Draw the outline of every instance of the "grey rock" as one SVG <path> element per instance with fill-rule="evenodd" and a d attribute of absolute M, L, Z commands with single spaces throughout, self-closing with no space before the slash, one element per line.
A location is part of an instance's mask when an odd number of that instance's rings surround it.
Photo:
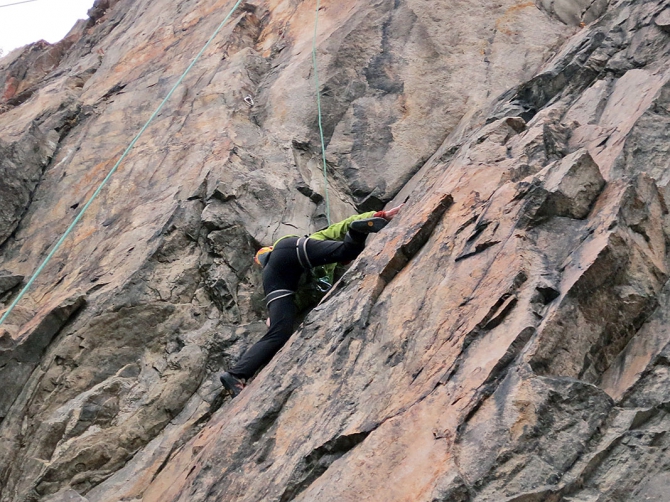
<path fill-rule="evenodd" d="M 598 167 L 587 150 L 580 150 L 568 156 L 553 166 L 549 166 L 542 172 L 538 174 L 539 179 L 543 179 L 543 186 L 548 192 L 547 198 L 539 211 L 539 215 L 565 216 L 580 219 L 586 217 L 605 185 L 605 181 L 602 176 Z"/>
<path fill-rule="evenodd" d="M 657 26 L 666 31 L 670 33 L 670 9 L 666 8 L 656 17 L 654 21 Z"/>
<path fill-rule="evenodd" d="M 7 271 L 0 271 L 0 296 L 14 288 L 22 282 L 25 276 L 13 274 Z"/>
<path fill-rule="evenodd" d="M 0 245 L 4 242 L 17 227 L 29 204 L 35 189 L 41 178 L 43 171 L 54 152 L 58 143 L 59 136 L 54 130 L 45 135 L 38 128 L 33 127 L 16 143 L 10 144 L 4 143 L 0 138 Z"/>
<path fill-rule="evenodd" d="M 594 233 L 582 242 L 561 267 L 563 271 L 560 301 L 544 320 L 540 332 L 563 333 L 559 336 L 548 335 L 556 341 L 548 344 L 545 335 L 541 335 L 531 364 L 539 373 L 575 377 L 596 383 L 613 360 L 613 356 L 622 350 L 641 325 L 637 324 L 656 308 L 656 296 L 661 290 L 667 276 L 662 260 L 665 255 L 665 242 L 660 225 L 662 210 L 657 189 L 649 178 L 640 175 L 630 186 L 620 185 L 604 192 L 597 213 L 591 217 L 601 221 L 606 234 Z M 574 355 L 567 357 L 574 362 L 565 367 L 562 353 Z M 610 314 L 598 313 L 596 305 L 605 306 Z M 649 240 L 639 241 L 637 235 L 646 234 Z M 616 308 L 617 316 L 612 316 L 609 308 Z M 619 276 L 622 264 L 628 271 Z M 575 349 L 581 354 L 574 359 Z M 653 221 L 654 230 L 647 226 Z M 611 282 L 607 277 L 617 278 Z M 610 206 L 608 200 L 616 202 Z"/>
<path fill-rule="evenodd" d="M 586 0 L 541 0 L 540 5 L 545 11 L 559 19 L 566 24 L 577 25 L 581 22 L 589 23 L 592 22 L 603 14 L 609 5 L 609 0 L 600 0 L 596 1 Z"/>
<path fill-rule="evenodd" d="M 345 500 L 488 501 L 529 502 L 631 500 L 657 497 L 666 491 L 668 419 L 668 161 L 668 97 L 670 48 L 663 0 L 424 3 L 387 1 L 323 6 L 317 47 L 328 179 L 324 178 L 314 91 L 309 6 L 269 1 L 243 4 L 192 71 L 0 332 L 0 370 L 3 382 L 0 430 L 0 502 L 24 502 L 77 496 L 96 502 L 123 500 L 340 501 Z M 221 19 L 201 3 L 99 1 L 61 44 L 36 43 L 0 60 L 0 135 L 7 186 L 2 201 L 0 264 L 15 276 L 30 275 L 149 115 Z M 406 201 L 398 217 L 374 237 L 322 303 L 305 318 L 290 341 L 233 402 L 223 393 L 216 377 L 266 332 L 260 271 L 252 266 L 253 251 L 285 234 L 307 234 L 325 225 L 327 185 L 332 220 Z M 86 294 L 86 309 L 62 302 Z"/>
<path fill-rule="evenodd" d="M 603 424 L 612 406 L 612 399 L 596 387 L 568 379 L 534 379 L 515 372 L 508 375 L 491 397 L 481 404 L 476 412 L 461 428 L 456 440 L 457 462 L 465 478 L 478 481 L 471 486 L 478 491 L 478 500 L 493 500 L 497 497 L 532 492 L 535 488 L 554 484 L 584 453 L 589 442 Z M 514 476 L 501 475 L 514 470 Z"/>
<path fill-rule="evenodd" d="M 73 490 L 65 490 L 53 496 L 44 499 L 44 502 L 88 502 L 88 499 L 82 496 L 77 492 Z"/>
<path fill-rule="evenodd" d="M 86 304 L 85 296 L 79 295 L 67 299 L 49 312 L 36 326 L 27 325 L 27 329 L 20 330 L 16 338 L 12 337 L 10 346 L 8 332 L 4 332 L 3 337 L 5 348 L 0 349 L 0 377 L 6 382 L 0 400 L 0 417 L 5 417 L 10 407 L 26 382 L 30 374 L 39 363 L 45 351 L 56 335 L 75 313 Z M 11 325 L 14 318 L 10 315 L 6 321 L 6 325 Z"/>

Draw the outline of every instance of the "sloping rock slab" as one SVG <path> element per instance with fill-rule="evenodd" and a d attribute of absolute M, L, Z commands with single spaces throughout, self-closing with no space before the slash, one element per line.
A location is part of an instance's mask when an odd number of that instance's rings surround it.
<path fill-rule="evenodd" d="M 4 382 L 3 391 L 0 397 L 0 417 L 4 417 L 33 370 L 39 363 L 44 352 L 55 336 L 74 314 L 85 305 L 86 301 L 84 295 L 77 295 L 69 298 L 53 309 L 34 327 L 27 326 L 18 339 L 8 347 L 0 348 L 0 381 Z M 3 338 L 6 342 L 9 342 L 6 329 Z"/>

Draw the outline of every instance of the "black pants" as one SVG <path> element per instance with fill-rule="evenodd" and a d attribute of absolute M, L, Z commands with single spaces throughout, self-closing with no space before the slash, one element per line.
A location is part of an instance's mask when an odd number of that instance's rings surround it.
<path fill-rule="evenodd" d="M 268 306 L 270 321 L 270 327 L 265 336 L 252 346 L 228 372 L 243 379 L 252 377 L 259 368 L 268 363 L 288 340 L 292 334 L 297 311 L 291 292 L 295 292 L 301 276 L 305 271 L 299 260 L 305 261 L 305 255 L 298 256 L 296 248 L 299 239 L 294 237 L 281 240 L 271 253 L 269 260 L 263 270 L 263 284 L 266 297 L 270 296 Z M 308 239 L 304 248 L 308 260 L 312 267 L 333 263 L 351 261 L 359 255 L 364 248 L 366 235 L 350 230 L 343 241 L 323 241 Z M 281 290 L 287 290 L 286 296 L 282 296 Z"/>

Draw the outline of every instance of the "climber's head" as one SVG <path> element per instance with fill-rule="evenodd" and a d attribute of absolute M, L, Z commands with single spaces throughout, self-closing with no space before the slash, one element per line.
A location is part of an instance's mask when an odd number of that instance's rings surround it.
<path fill-rule="evenodd" d="M 260 249 L 256 254 L 254 258 L 255 263 L 263 267 L 266 265 L 269 259 L 271 251 L 272 253 L 273 247 L 272 246 L 268 246 Z"/>

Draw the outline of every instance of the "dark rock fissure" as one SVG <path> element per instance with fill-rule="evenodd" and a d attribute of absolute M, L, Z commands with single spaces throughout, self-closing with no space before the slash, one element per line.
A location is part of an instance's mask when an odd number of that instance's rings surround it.
<path fill-rule="evenodd" d="M 287 487 L 280 498 L 280 502 L 288 502 L 292 500 L 305 490 L 329 468 L 331 464 L 343 456 L 365 440 L 371 431 L 348 435 L 344 435 L 331 440 L 314 450 L 308 455 L 302 459 L 291 475 L 287 483 Z"/>
<path fill-rule="evenodd" d="M 381 279 L 387 284 L 391 282 L 396 275 L 400 272 L 428 241 L 431 235 L 447 210 L 453 204 L 453 199 L 451 195 L 445 194 L 431 212 L 427 219 L 413 234 L 408 241 L 396 250 L 394 255 L 380 273 Z"/>

